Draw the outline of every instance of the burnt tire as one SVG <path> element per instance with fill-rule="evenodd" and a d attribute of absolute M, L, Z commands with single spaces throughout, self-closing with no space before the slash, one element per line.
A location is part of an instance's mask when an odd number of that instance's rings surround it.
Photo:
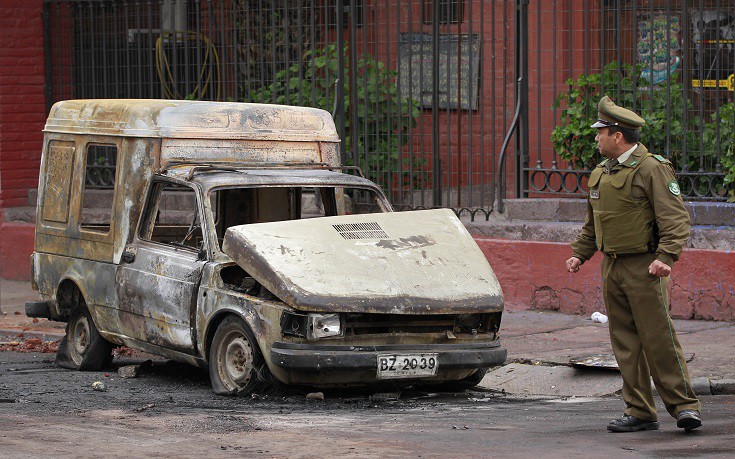
<path fill-rule="evenodd" d="M 79 299 L 70 316 L 66 329 L 66 333 L 59 346 L 56 358 L 56 363 L 63 367 L 77 370 L 88 371 L 100 370 L 109 366 L 113 358 L 112 351 L 114 345 L 103 338 L 99 333 L 93 321 L 83 298 L 79 294 Z"/>
<path fill-rule="evenodd" d="M 262 386 L 266 378 L 267 370 L 256 340 L 247 324 L 237 316 L 227 316 L 219 325 L 216 331 L 209 350 L 209 371 L 212 389 L 217 395 L 230 395 L 247 394 Z"/>

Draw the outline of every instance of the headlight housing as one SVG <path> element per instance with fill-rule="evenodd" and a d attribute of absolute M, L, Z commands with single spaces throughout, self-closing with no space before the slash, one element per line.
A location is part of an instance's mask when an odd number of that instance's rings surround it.
<path fill-rule="evenodd" d="M 307 317 L 307 339 L 311 340 L 315 340 L 328 337 L 341 336 L 343 333 L 342 321 L 340 315 L 335 313 L 331 314 L 311 313 Z"/>
<path fill-rule="evenodd" d="M 296 336 L 313 340 L 344 335 L 344 327 L 341 315 L 337 313 L 311 313 L 307 314 L 295 311 L 284 311 L 281 320 L 281 330 L 284 335 Z"/>

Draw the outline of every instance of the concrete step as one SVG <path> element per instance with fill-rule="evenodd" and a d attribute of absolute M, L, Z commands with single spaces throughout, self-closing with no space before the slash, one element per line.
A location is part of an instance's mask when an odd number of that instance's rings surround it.
<path fill-rule="evenodd" d="M 502 215 L 494 211 L 495 217 L 509 220 L 532 221 L 562 222 L 569 221 L 584 222 L 588 202 L 584 199 L 571 199 L 533 198 L 531 199 L 512 199 L 504 200 L 505 211 Z M 735 203 L 690 201 L 685 203 L 692 219 L 692 225 L 699 226 L 709 225 L 714 226 L 735 226 Z"/>
<path fill-rule="evenodd" d="M 8 208 L 3 210 L 3 222 L 16 222 L 35 223 L 36 211 L 36 206 L 27 206 L 25 207 L 16 207 Z"/>
<path fill-rule="evenodd" d="M 576 239 L 582 226 L 583 222 L 533 221 L 491 219 L 487 221 L 479 221 L 471 222 L 468 217 L 463 216 L 462 220 L 468 230 L 472 234 L 491 238 L 536 241 L 570 243 Z M 731 251 L 735 250 L 735 226 L 696 225 L 691 227 L 691 234 L 686 247 L 691 248 L 713 250 L 724 250 Z"/>

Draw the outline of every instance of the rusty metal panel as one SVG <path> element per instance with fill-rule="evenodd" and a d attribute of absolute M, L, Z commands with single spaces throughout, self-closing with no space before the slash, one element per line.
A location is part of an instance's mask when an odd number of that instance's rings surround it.
<path fill-rule="evenodd" d="M 339 140 L 331 115 L 326 111 L 315 108 L 243 103 L 175 100 L 133 99 L 63 100 L 52 107 L 45 128 L 45 132 L 137 137 L 170 138 L 189 138 L 312 141 L 338 142 Z"/>
<path fill-rule="evenodd" d="M 273 342 L 281 339 L 280 318 L 287 306 L 281 303 L 267 300 L 237 292 L 223 286 L 219 273 L 221 268 L 233 263 L 207 264 L 203 270 L 198 296 L 195 321 L 200 356 L 206 359 L 206 338 L 214 332 L 212 324 L 215 317 L 225 314 L 235 314 L 242 318 L 249 326 L 259 344 L 261 349 L 269 349 Z M 270 361 L 270 353 L 264 351 L 263 356 L 266 360 Z"/>
<path fill-rule="evenodd" d="M 431 313 L 493 311 L 502 310 L 503 300 L 501 288 L 493 271 L 474 240 L 451 210 L 438 209 L 423 211 L 354 215 L 236 226 L 228 229 L 224 239 L 223 251 L 258 281 L 286 303 L 295 308 L 326 311 L 399 313 Z"/>
<path fill-rule="evenodd" d="M 124 138 L 121 143 L 121 160 L 118 166 L 119 188 L 115 202 L 114 215 L 115 219 L 112 261 L 118 263 L 126 245 L 132 241 L 146 197 L 154 171 L 159 165 L 159 158 L 161 146 L 161 139 Z"/>
<path fill-rule="evenodd" d="M 195 253 L 158 244 L 143 242 L 135 245 L 136 253 L 134 261 L 128 264 L 120 264 L 113 288 L 117 288 L 119 301 L 117 306 L 120 316 L 118 330 L 131 338 L 183 352 L 191 352 L 194 347 L 191 322 L 192 310 L 204 261 L 199 260 Z"/>
<path fill-rule="evenodd" d="M 57 289 L 63 280 L 70 280 L 79 288 L 92 314 L 96 318 L 96 307 L 114 308 L 117 302 L 116 292 L 114 287 L 116 265 L 92 261 L 74 257 L 36 252 L 34 256 L 34 265 L 41 268 L 35 270 L 34 274 L 39 293 L 55 301 Z"/>
<path fill-rule="evenodd" d="M 164 139 L 161 148 L 161 168 L 165 169 L 172 164 L 236 164 L 244 166 L 260 163 L 288 165 L 290 163 L 318 163 L 322 161 L 318 142 L 255 141 L 242 141 L 207 139 Z M 339 157 L 329 159 L 338 162 L 329 164 L 333 166 L 339 166 Z"/>
<path fill-rule="evenodd" d="M 69 206 L 70 202 L 72 167 L 74 163 L 75 144 L 71 142 L 51 141 L 48 146 L 46 162 L 47 161 L 45 181 L 45 191 L 41 206 L 41 214 L 43 222 L 51 225 L 65 227 L 69 220 Z"/>
<path fill-rule="evenodd" d="M 118 262 L 125 245 L 130 239 L 136 227 L 147 187 L 157 162 L 154 158 L 160 150 L 160 139 L 129 139 L 84 135 L 73 136 L 65 135 L 47 134 L 49 145 L 59 141 L 69 142 L 74 140 L 76 154 L 64 173 L 52 172 L 54 165 L 50 163 L 49 147 L 44 150 L 39 191 L 39 212 L 46 212 L 45 200 L 54 195 L 58 188 L 69 187 L 68 210 L 68 223 L 62 224 L 52 221 L 47 221 L 45 217 L 37 218 L 35 248 L 39 252 L 50 253 L 106 262 Z M 119 152 L 117 179 L 113 193 L 110 226 L 109 232 L 104 233 L 80 227 L 80 216 L 82 211 L 86 160 L 85 156 L 86 146 L 91 143 L 98 144 L 115 144 Z"/>

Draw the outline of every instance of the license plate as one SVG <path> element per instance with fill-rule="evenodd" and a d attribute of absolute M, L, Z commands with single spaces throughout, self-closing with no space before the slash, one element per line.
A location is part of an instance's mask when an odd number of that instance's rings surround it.
<path fill-rule="evenodd" d="M 392 379 L 422 377 L 429 377 L 437 374 L 438 366 L 437 354 L 381 354 L 377 356 L 377 379 Z"/>

